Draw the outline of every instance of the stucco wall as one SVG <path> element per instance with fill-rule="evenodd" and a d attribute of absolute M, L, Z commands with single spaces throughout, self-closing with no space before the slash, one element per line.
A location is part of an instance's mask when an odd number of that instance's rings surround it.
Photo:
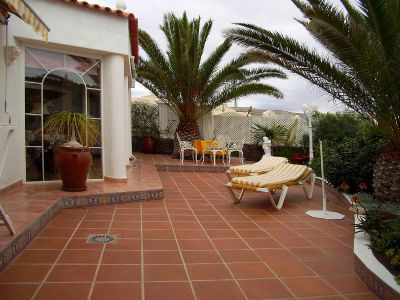
<path fill-rule="evenodd" d="M 96 56 L 103 60 L 110 55 L 117 54 L 124 58 L 124 64 L 127 64 L 131 53 L 129 36 L 128 19 L 79 7 L 56 0 L 32 0 L 28 2 L 35 11 L 46 23 L 51 28 L 48 45 L 44 42 L 41 36 L 34 32 L 32 28 L 21 20 L 12 15 L 8 27 L 8 45 L 21 47 L 21 54 L 15 62 L 6 68 L 3 52 L 5 44 L 5 25 L 0 25 L 0 124 L 8 121 L 8 117 L 4 113 L 4 107 L 5 75 L 7 70 L 8 78 L 7 91 L 8 111 L 12 119 L 12 123 L 17 125 L 17 129 L 11 137 L 11 143 L 8 153 L 4 153 L 5 137 L 9 131 L 0 125 L 0 162 L 3 155 L 5 155 L 5 163 L 3 171 L 0 175 L 0 190 L 9 185 L 25 178 L 25 139 L 24 135 L 25 121 L 25 98 L 24 83 L 25 69 L 24 55 L 25 47 L 34 47 L 43 48 L 52 51 L 56 51 L 91 57 Z M 103 109 L 108 106 L 104 103 L 112 100 L 104 96 L 110 93 L 103 77 L 102 100 Z M 119 68 L 119 77 L 123 78 L 129 68 Z M 103 136 L 107 131 L 107 117 L 103 121 Z M 110 149 L 104 149 L 104 155 L 111 155 Z M 126 146 L 125 141 L 121 146 L 125 153 Z M 107 67 L 102 70 L 103 75 L 108 72 Z M 125 164 L 127 157 L 121 157 Z M 127 97 L 123 91 L 121 97 Z M 120 128 L 120 132 L 124 132 L 124 128 Z M 124 88 L 124 79 L 121 86 Z"/>

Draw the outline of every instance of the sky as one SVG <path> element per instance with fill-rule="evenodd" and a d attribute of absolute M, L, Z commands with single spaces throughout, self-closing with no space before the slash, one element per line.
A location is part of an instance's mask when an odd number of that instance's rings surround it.
<path fill-rule="evenodd" d="M 133 0 L 125 0 L 127 7 L 126 11 L 133 12 L 139 21 L 139 27 L 147 32 L 158 42 L 162 49 L 166 49 L 164 36 L 159 28 L 165 13 L 172 12 L 179 16 L 186 10 L 189 18 L 201 16 L 202 20 L 213 19 L 213 27 L 207 43 L 204 55 L 208 54 L 223 41 L 223 32 L 228 28 L 232 27 L 235 22 L 251 23 L 275 31 L 290 35 L 298 40 L 319 51 L 323 50 L 294 18 L 302 19 L 302 15 L 290 0 L 167 0 L 149 0 L 145 1 Z M 332 101 L 316 87 L 311 85 L 297 75 L 286 72 L 290 78 L 286 80 L 278 79 L 268 80 L 268 83 L 274 85 L 284 93 L 284 99 L 276 99 L 272 97 L 263 95 L 254 95 L 242 98 L 238 102 L 238 106 L 251 106 L 255 108 L 272 109 L 279 109 L 296 112 L 301 112 L 301 104 L 308 104 L 317 103 L 320 111 L 326 112 L 331 111 L 343 110 L 344 106 L 340 103 L 336 103 Z M 132 96 L 139 97 L 151 93 L 137 82 L 136 87 L 132 91 Z M 95 3 L 115 8 L 116 0 L 86 0 L 91 3 Z M 226 61 L 239 55 L 242 50 L 239 46 L 233 46 L 227 56 Z M 332 0 L 333 3 L 339 0 Z"/>

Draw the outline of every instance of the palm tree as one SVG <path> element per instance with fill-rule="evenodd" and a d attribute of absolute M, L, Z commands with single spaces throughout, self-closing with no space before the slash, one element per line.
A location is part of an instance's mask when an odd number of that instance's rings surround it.
<path fill-rule="evenodd" d="M 283 97 L 282 93 L 276 88 L 261 81 L 267 78 L 286 78 L 285 74 L 278 69 L 261 67 L 255 68 L 245 68 L 252 63 L 251 57 L 245 54 L 239 56 L 221 67 L 221 61 L 232 46 L 231 40 L 226 39 L 207 57 L 203 59 L 204 48 L 212 27 L 213 21 L 209 20 L 200 26 L 200 17 L 189 21 L 185 12 L 181 19 L 171 13 L 164 15 L 163 23 L 160 28 L 165 36 L 168 50 L 164 53 L 153 38 L 143 30 L 139 30 L 139 42 L 147 57 L 140 57 L 138 67 L 138 81 L 169 106 L 179 117 L 179 123 L 176 130 L 184 141 L 200 138 L 200 133 L 197 120 L 214 108 L 229 101 L 248 95 L 257 94 L 264 94 L 279 98 Z M 178 156 L 178 147 L 175 133 L 174 156 Z"/>
<path fill-rule="evenodd" d="M 343 10 L 324 0 L 291 0 L 303 14 L 306 19 L 299 21 L 312 36 L 323 46 L 327 53 L 320 53 L 298 42 L 291 37 L 267 30 L 254 25 L 241 23 L 236 27 L 227 31 L 226 36 L 239 44 L 248 48 L 246 54 L 252 56 L 262 62 L 274 63 L 302 77 L 328 94 L 335 100 L 340 101 L 369 120 L 374 121 L 389 141 L 389 146 L 377 161 L 374 174 L 374 194 L 381 200 L 400 201 L 398 194 L 400 187 L 400 25 L 400 2 L 396 0 L 358 0 L 356 5 L 351 4 L 351 0 L 340 0 Z"/>

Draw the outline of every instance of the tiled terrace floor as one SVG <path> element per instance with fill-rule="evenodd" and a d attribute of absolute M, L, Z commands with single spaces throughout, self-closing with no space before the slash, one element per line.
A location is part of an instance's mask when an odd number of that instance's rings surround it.
<path fill-rule="evenodd" d="M 127 181 L 123 182 L 107 181 L 109 180 L 99 181 L 89 181 L 87 191 L 73 193 L 60 190 L 61 182 L 51 183 L 34 183 L 21 185 L 17 185 L 7 190 L 0 193 L 0 203 L 11 218 L 15 227 L 17 234 L 21 232 L 58 199 L 64 197 L 93 195 L 98 194 L 130 192 L 162 189 L 162 185 L 153 161 L 153 156 L 140 156 L 137 162 L 138 167 L 127 167 Z M 7 230 L 1 226 L 0 235 L 0 250 L 7 244 L 17 236 L 10 236 Z"/>
<path fill-rule="evenodd" d="M 185 300 L 190 299 L 218 300 L 253 299 L 375 299 L 353 271 L 353 238 L 352 219 L 349 214 L 344 220 L 334 221 L 313 219 L 304 214 L 305 210 L 320 208 L 321 193 L 318 185 L 313 200 L 306 201 L 300 188 L 291 188 L 282 211 L 275 211 L 262 195 L 246 194 L 241 205 L 233 205 L 224 184 L 227 180 L 224 174 L 169 173 L 159 172 L 165 193 L 165 200 L 68 210 L 62 210 L 0 276 L 0 299 L 59 299 L 87 300 L 110 299 L 114 300 L 139 299 Z M 95 233 L 110 233 L 118 236 L 116 243 L 104 245 L 86 243 L 88 235 Z M 346 213 L 346 207 L 331 195 L 329 209 Z"/>

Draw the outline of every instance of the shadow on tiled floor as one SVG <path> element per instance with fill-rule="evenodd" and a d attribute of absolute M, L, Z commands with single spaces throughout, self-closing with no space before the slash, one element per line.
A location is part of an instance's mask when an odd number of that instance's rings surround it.
<path fill-rule="evenodd" d="M 353 238 L 352 219 L 343 204 L 330 195 L 329 209 L 348 214 L 344 220 L 334 221 L 313 219 L 303 214 L 307 209 L 320 209 L 321 190 L 318 186 L 312 201 L 305 200 L 301 189 L 296 187 L 290 189 L 283 211 L 275 211 L 262 195 L 248 193 L 240 205 L 233 205 L 224 185 L 227 179 L 224 174 L 169 173 L 163 171 L 160 176 L 164 190 L 165 199 L 156 201 L 67 210 L 61 211 L 0 276 L 0 299 L 88 299 L 92 300 L 105 299 L 119 300 L 130 299 L 200 299 L 208 300 L 263 299 L 375 299 L 355 273 L 353 267 Z M 107 234 L 117 235 L 117 241 L 113 244 L 92 244 L 85 242 L 90 234 Z"/>

